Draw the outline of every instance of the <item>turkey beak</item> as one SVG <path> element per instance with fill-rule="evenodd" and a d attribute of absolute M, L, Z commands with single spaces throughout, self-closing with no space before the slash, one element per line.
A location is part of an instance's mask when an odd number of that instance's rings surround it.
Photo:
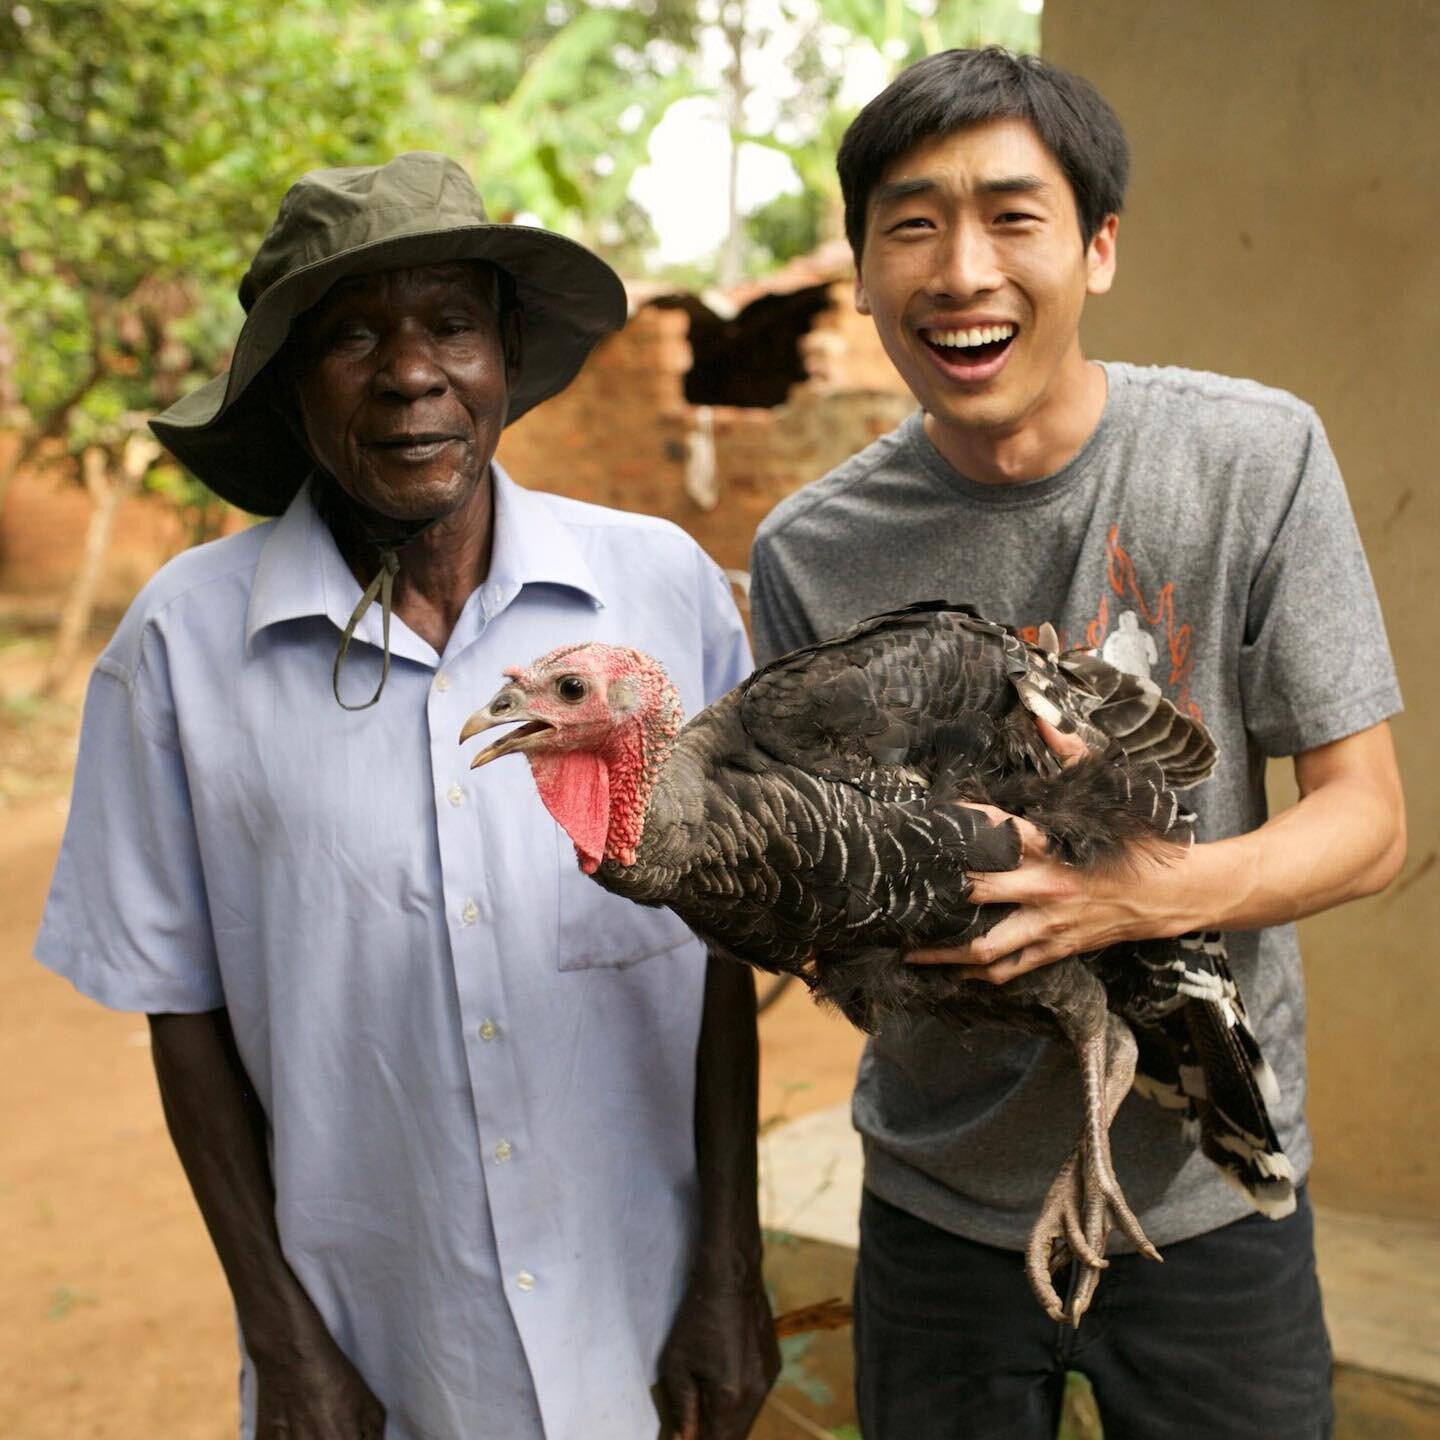
<path fill-rule="evenodd" d="M 506 687 L 487 706 L 473 713 L 466 722 L 458 738 L 462 744 L 476 735 L 500 725 L 521 722 L 518 727 L 478 752 L 470 761 L 470 769 L 478 768 L 507 754 L 525 750 L 527 740 L 555 728 L 548 722 L 529 715 L 518 692 Z"/>

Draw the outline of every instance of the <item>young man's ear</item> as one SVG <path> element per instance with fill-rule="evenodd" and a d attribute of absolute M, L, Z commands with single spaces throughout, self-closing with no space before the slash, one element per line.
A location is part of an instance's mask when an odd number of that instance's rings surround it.
<path fill-rule="evenodd" d="M 1088 294 L 1099 295 L 1107 293 L 1112 286 L 1117 262 L 1117 243 L 1118 215 L 1112 213 L 1105 218 L 1088 245 L 1086 253 L 1087 279 L 1086 289 Z"/>
<path fill-rule="evenodd" d="M 863 315 L 870 315 L 871 311 L 868 299 L 857 264 L 857 271 L 854 289 L 856 310 Z"/>

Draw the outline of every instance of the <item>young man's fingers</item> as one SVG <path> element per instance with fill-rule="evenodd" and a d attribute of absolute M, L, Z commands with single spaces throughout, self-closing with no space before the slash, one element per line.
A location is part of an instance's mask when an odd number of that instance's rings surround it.
<path fill-rule="evenodd" d="M 1051 962 L 1055 958 L 1048 955 L 1037 947 L 1028 946 L 991 964 L 976 968 L 969 973 L 979 982 L 1000 985 Z"/>
<path fill-rule="evenodd" d="M 962 946 L 920 948 L 905 954 L 906 963 L 925 965 L 960 965 L 979 968 L 987 967 L 1020 950 L 1035 940 L 1033 923 L 1021 912 L 1016 912 L 984 935 Z"/>
<path fill-rule="evenodd" d="M 997 806 L 965 801 L 962 808 L 982 812 L 996 827 L 1007 822 L 1014 825 L 1021 841 L 1021 860 L 1037 859 L 1049 855 L 1048 836 L 1031 822 L 1021 817 L 1013 815 Z"/>
<path fill-rule="evenodd" d="M 1066 767 L 1074 764 L 1088 753 L 1088 748 L 1078 734 L 1063 732 L 1039 716 L 1034 716 L 1035 724 L 1047 746 Z"/>

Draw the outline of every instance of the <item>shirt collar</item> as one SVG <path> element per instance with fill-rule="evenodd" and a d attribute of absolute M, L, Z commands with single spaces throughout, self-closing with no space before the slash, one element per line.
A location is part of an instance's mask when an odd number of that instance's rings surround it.
<path fill-rule="evenodd" d="M 585 593 L 598 608 L 605 607 L 605 598 L 589 562 L 564 524 L 555 515 L 550 497 L 517 486 L 499 464 L 493 461 L 495 525 L 490 568 L 485 587 L 488 599 L 492 594 L 500 601 L 486 606 L 492 615 L 511 601 L 526 584 L 555 584 Z"/>
<path fill-rule="evenodd" d="M 344 561 L 329 530 L 315 508 L 308 483 L 303 485 L 283 515 L 273 524 L 261 550 L 247 613 L 245 636 L 247 651 L 261 629 L 290 620 L 324 614 L 343 632 L 362 590 Z M 582 592 L 600 609 L 606 603 L 592 567 L 545 497 L 517 486 L 498 463 L 492 461 L 495 524 L 489 573 L 482 589 L 482 605 L 487 618 L 504 610 L 526 584 L 554 584 Z M 393 653 L 434 665 L 437 658 L 433 650 L 396 617 L 392 619 L 391 648 Z M 381 645 L 381 608 L 376 603 L 356 626 L 356 639 Z"/>

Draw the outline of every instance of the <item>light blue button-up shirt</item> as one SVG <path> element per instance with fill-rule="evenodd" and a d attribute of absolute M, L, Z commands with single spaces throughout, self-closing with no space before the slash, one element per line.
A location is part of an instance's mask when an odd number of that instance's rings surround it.
<path fill-rule="evenodd" d="M 394 618 L 391 675 L 377 707 L 349 714 L 334 703 L 330 666 L 360 590 L 304 490 L 281 519 L 177 557 L 141 593 L 97 665 L 87 700 L 71 814 L 37 946 L 38 958 L 106 1005 L 153 1013 L 228 1009 L 245 1066 L 270 1118 L 278 1225 L 288 1261 L 389 1414 L 387 1440 L 651 1440 L 658 1426 L 648 1391 L 683 1285 L 697 1216 L 692 1111 L 704 951 L 670 913 L 629 905 L 584 878 L 518 756 L 472 773 L 457 737 L 466 717 L 497 690 L 504 670 L 565 643 L 594 639 L 640 647 L 664 663 L 691 714 L 749 672 L 747 644 L 724 577 L 685 534 L 667 523 L 521 490 L 495 467 L 496 526 L 490 575 L 469 599 L 442 655 Z M 363 618 L 341 681 L 348 699 L 370 695 L 380 666 L 378 605 Z M 242 1433 L 253 1433 L 254 1385 L 247 1365 Z"/>

